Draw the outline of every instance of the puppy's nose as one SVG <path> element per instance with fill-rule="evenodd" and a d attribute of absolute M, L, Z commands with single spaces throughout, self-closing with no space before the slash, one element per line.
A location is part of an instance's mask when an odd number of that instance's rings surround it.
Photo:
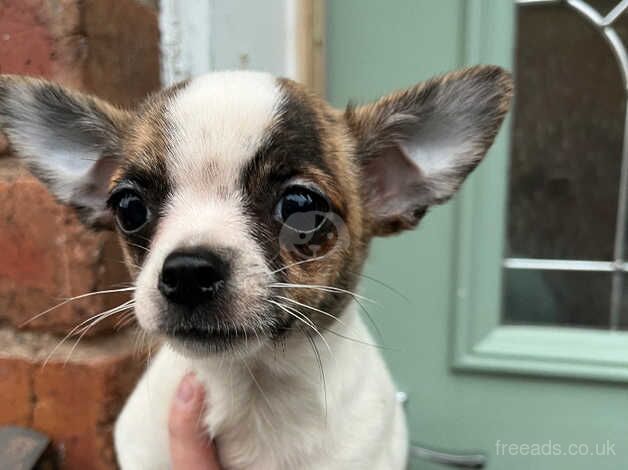
<path fill-rule="evenodd" d="M 170 254 L 164 262 L 159 282 L 159 290 L 170 302 L 192 307 L 212 300 L 224 286 L 228 272 L 227 265 L 225 261 L 215 253 L 204 250 L 195 250 L 193 251 L 176 251 Z"/>

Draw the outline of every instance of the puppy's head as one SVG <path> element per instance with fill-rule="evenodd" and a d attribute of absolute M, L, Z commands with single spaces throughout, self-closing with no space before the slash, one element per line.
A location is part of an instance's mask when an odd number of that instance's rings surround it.
<path fill-rule="evenodd" d="M 445 75 L 363 106 L 337 111 L 293 82 L 254 72 L 218 72 L 176 85 L 149 98 L 136 111 L 122 111 L 102 101 L 40 80 L 6 76 L 0 77 L 0 123 L 15 151 L 62 202 L 74 206 L 85 223 L 95 228 L 118 230 L 129 267 L 136 280 L 135 311 L 142 328 L 167 337 L 170 342 L 190 353 L 215 352 L 238 346 L 251 352 L 288 335 L 308 335 L 333 323 L 350 300 L 371 237 L 391 234 L 416 226 L 430 206 L 447 201 L 488 151 L 509 106 L 512 85 L 509 75 L 498 67 L 476 67 Z"/>

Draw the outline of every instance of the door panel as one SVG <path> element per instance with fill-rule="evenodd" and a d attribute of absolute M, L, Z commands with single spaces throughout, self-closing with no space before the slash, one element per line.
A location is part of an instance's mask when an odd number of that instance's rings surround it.
<path fill-rule="evenodd" d="M 610 381 L 626 373 L 624 349 L 628 342 L 621 336 L 593 336 L 556 330 L 510 331 L 501 326 L 501 261 L 505 219 L 499 207 L 505 207 L 508 132 L 503 133 L 479 173 L 475 175 L 455 202 L 431 211 L 416 231 L 394 238 L 375 241 L 366 273 L 400 292 L 406 299 L 379 283 L 366 279 L 363 286 L 368 296 L 377 299 L 381 305 L 368 308 L 380 331 L 385 356 L 401 389 L 409 394 L 407 409 L 412 441 L 450 450 L 480 450 L 488 456 L 490 469 L 615 469 L 628 467 L 628 391 L 623 378 L 615 384 Z M 364 101 L 391 90 L 464 65 L 468 61 L 509 62 L 514 35 L 514 7 L 503 0 L 460 1 L 400 0 L 329 0 L 328 5 L 328 95 L 333 103 L 342 107 L 349 99 Z M 416 459 L 412 468 L 436 468 Z M 562 455 L 529 455 L 533 451 Z M 491 18 L 487 25 L 478 18 Z M 520 343 L 525 332 L 527 344 Z"/>

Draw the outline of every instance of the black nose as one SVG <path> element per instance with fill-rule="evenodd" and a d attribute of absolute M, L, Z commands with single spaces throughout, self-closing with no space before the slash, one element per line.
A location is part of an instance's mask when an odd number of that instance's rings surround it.
<path fill-rule="evenodd" d="M 227 274 L 227 265 L 221 257 L 214 253 L 204 250 L 197 250 L 193 251 L 177 251 L 170 254 L 164 262 L 159 282 L 159 290 L 170 302 L 187 306 L 195 306 L 212 300 L 225 285 Z"/>

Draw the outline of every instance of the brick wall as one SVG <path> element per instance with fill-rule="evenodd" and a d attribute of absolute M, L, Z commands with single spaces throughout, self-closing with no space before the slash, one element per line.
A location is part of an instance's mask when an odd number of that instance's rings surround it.
<path fill-rule="evenodd" d="M 121 303 L 125 296 L 102 295 L 67 304 L 26 325 L 25 321 L 65 298 L 112 287 L 128 281 L 117 242 L 110 233 L 89 233 L 80 225 L 72 211 L 58 205 L 44 187 L 28 173 L 12 155 L 4 138 L 0 136 L 0 423 L 29 426 L 44 432 L 53 439 L 64 469 L 101 469 L 116 468 L 111 443 L 111 430 L 115 417 L 143 367 L 143 353 L 135 346 L 135 331 L 116 328 L 116 319 L 99 325 L 72 350 L 74 339 L 59 347 L 43 366 L 58 342 L 71 328 L 89 316 Z M 128 107 L 159 86 L 159 58 L 157 17 L 153 2 L 134 0 L 0 0 L 0 72 L 41 76 L 99 96 L 119 105 Z"/>

